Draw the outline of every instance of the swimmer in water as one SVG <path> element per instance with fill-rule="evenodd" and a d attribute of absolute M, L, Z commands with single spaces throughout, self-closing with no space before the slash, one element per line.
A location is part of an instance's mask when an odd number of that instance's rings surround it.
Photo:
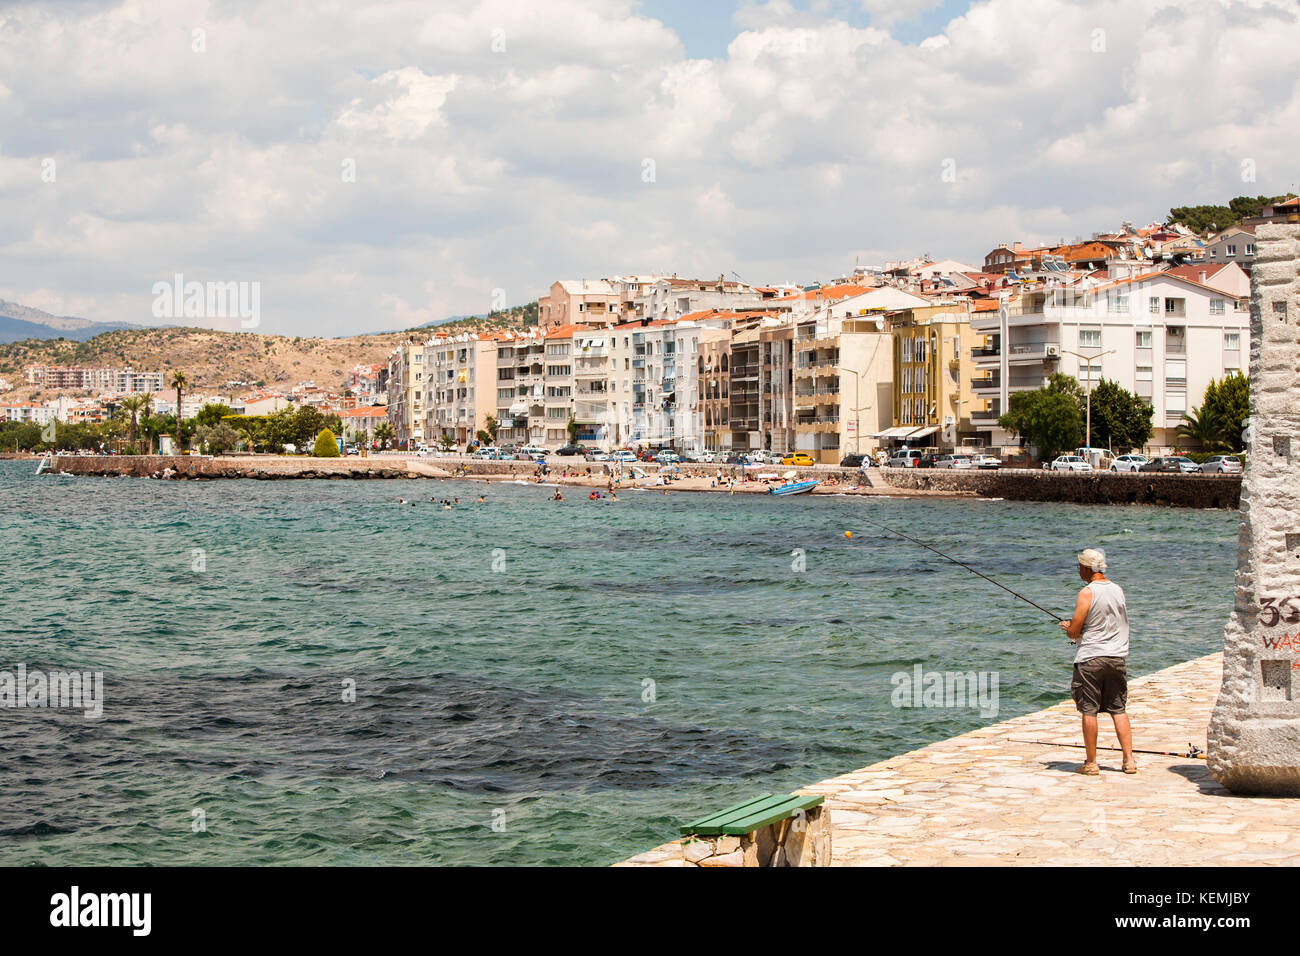
<path fill-rule="evenodd" d="M 480 495 L 477 499 L 477 503 L 485 503 L 485 497 Z"/>
<path fill-rule="evenodd" d="M 556 501 L 561 502 L 564 500 L 563 496 L 558 488 L 557 488 L 551 498 L 552 501 Z"/>

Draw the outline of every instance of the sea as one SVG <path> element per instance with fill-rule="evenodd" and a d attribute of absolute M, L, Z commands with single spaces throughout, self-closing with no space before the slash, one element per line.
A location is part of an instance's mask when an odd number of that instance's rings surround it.
<path fill-rule="evenodd" d="M 757 794 L 790 790 L 1067 698 L 1072 651 L 1052 617 L 898 534 L 928 543 L 1064 617 L 1079 589 L 1075 553 L 1099 546 L 1128 597 L 1134 676 L 1219 650 L 1232 601 L 1236 512 L 952 499 L 636 492 L 594 502 L 575 488 L 555 503 L 547 486 L 423 480 L 176 481 L 36 475 L 36 461 L 1 461 L 0 466 L 0 672 L 99 674 L 101 708 L 0 706 L 0 865 L 607 865 L 676 837 L 678 825 Z M 921 669 L 997 676 L 997 706 L 906 706 L 895 690 Z"/>

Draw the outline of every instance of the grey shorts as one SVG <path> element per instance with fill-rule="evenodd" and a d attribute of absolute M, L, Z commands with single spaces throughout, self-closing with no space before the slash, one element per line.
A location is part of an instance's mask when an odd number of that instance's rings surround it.
<path fill-rule="evenodd" d="M 1071 688 L 1071 695 L 1079 712 L 1086 715 L 1095 715 L 1100 712 L 1115 714 L 1125 713 L 1127 700 L 1126 658 L 1121 657 L 1097 657 L 1074 664 Z"/>

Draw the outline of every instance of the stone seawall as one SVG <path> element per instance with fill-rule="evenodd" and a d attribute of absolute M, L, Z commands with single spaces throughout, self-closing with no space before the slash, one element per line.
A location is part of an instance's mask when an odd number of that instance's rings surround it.
<path fill-rule="evenodd" d="M 151 456 L 101 456 L 87 457 L 65 456 L 55 458 L 50 469 L 58 473 L 86 476 L 118 476 L 178 479 L 339 479 L 449 477 L 450 469 L 436 466 L 419 459 L 354 457 L 330 459 L 267 457 Z"/>
<path fill-rule="evenodd" d="M 887 468 L 875 473 L 891 487 L 921 491 L 969 492 L 981 497 L 1028 501 L 1070 502 L 1084 504 L 1146 504 L 1198 508 L 1236 508 L 1239 502 L 1241 475 L 1187 475 L 1156 473 L 1055 473 L 1041 470 L 1007 469 L 988 471 L 967 471 Z"/>

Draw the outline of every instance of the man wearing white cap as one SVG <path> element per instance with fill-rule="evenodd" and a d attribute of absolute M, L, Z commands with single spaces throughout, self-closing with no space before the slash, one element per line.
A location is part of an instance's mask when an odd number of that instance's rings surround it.
<path fill-rule="evenodd" d="M 1131 727 L 1126 711 L 1127 694 L 1126 661 L 1129 649 L 1129 629 L 1124 591 L 1104 575 L 1107 565 L 1104 553 L 1098 549 L 1087 549 L 1078 555 L 1078 573 L 1086 585 L 1079 593 L 1072 620 L 1060 622 L 1071 642 L 1077 644 L 1071 688 L 1072 696 L 1081 715 L 1086 761 L 1076 772 L 1088 775 L 1100 774 L 1097 758 L 1098 712 L 1110 712 L 1123 753 L 1122 771 L 1132 774 L 1138 772 L 1133 753 Z"/>

